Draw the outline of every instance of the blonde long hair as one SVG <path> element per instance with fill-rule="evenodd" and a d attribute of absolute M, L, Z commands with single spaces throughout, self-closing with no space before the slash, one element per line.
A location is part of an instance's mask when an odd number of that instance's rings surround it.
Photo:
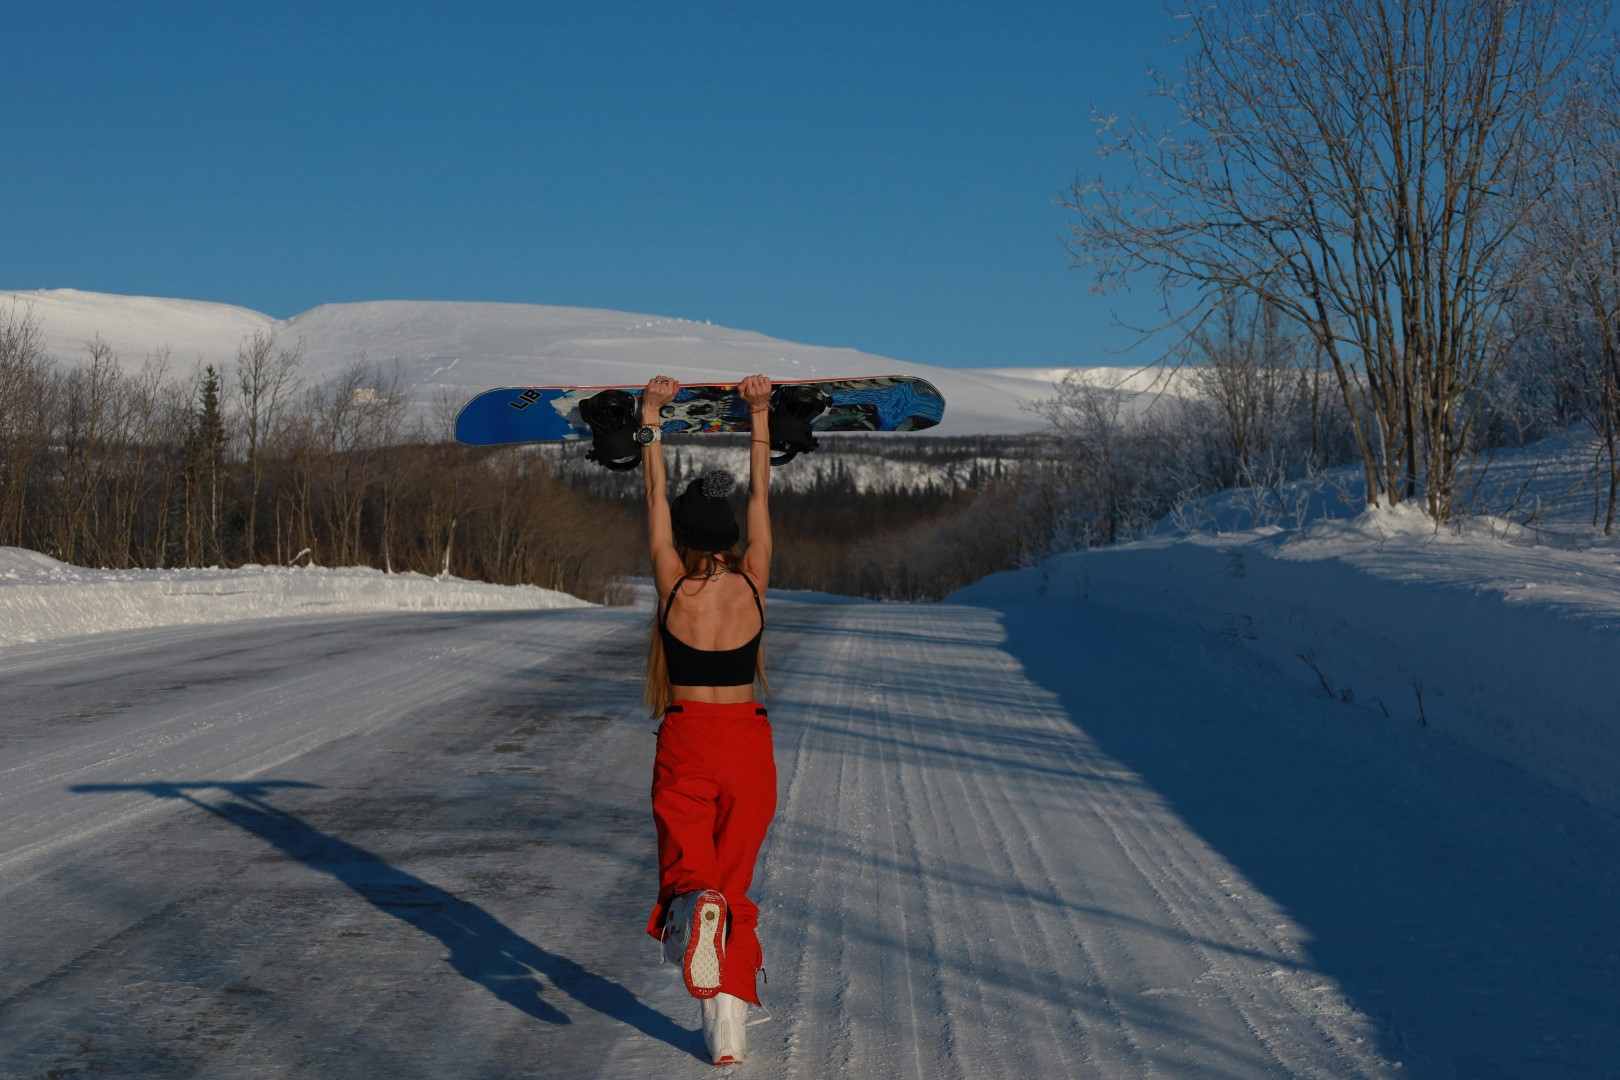
<path fill-rule="evenodd" d="M 674 699 L 659 627 L 665 597 L 655 595 L 644 692 L 644 700 L 654 718 L 659 717 Z M 726 551 L 714 552 L 692 549 L 677 545 L 676 550 L 682 560 L 685 570 L 682 581 L 699 576 L 704 579 L 705 588 L 708 580 L 721 571 L 742 573 L 740 554 L 735 546 Z M 755 685 L 767 697 L 771 695 L 771 689 L 765 674 L 764 640 L 756 656 Z"/>

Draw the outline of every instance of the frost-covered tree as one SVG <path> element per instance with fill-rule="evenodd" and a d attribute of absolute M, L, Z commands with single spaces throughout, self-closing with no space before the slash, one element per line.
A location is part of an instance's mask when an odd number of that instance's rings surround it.
<path fill-rule="evenodd" d="M 1591 70 L 1563 113 L 1571 144 L 1566 182 L 1537 207 L 1536 221 L 1543 273 L 1523 307 L 1538 334 L 1531 350 L 1530 378 L 1547 383 L 1558 405 L 1589 425 L 1599 445 L 1595 471 L 1594 523 L 1612 535 L 1620 496 L 1620 76 L 1610 62 Z"/>
<path fill-rule="evenodd" d="M 1478 393 L 1511 342 L 1509 306 L 1538 268 L 1528 256 L 1532 207 L 1559 183 L 1565 153 L 1555 111 L 1597 20 L 1591 11 L 1555 0 L 1325 0 L 1312 4 L 1235 0 L 1229 3 L 1189 5 L 1178 14 L 1186 28 L 1186 71 L 1160 77 L 1156 88 L 1178 114 L 1169 126 L 1099 114 L 1102 151 L 1129 179 L 1076 184 L 1066 202 L 1076 214 L 1070 240 L 1075 262 L 1091 269 L 1101 289 L 1146 277 L 1160 289 L 1176 322 L 1197 328 L 1216 305 L 1235 295 L 1254 295 L 1305 329 L 1329 362 L 1362 460 L 1369 506 L 1421 496 L 1437 521 L 1454 512 L 1458 470 L 1479 420 Z"/>

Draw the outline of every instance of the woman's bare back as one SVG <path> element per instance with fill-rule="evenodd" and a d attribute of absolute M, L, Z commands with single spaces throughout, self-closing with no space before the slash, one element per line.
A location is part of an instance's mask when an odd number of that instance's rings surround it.
<path fill-rule="evenodd" d="M 740 571 L 721 573 L 712 579 L 683 579 L 677 587 L 674 600 L 667 610 L 666 625 L 674 636 L 692 648 L 709 651 L 734 649 L 748 644 L 761 629 L 760 609 L 756 607 L 753 590 Z M 668 599 L 667 592 L 660 602 Z"/>

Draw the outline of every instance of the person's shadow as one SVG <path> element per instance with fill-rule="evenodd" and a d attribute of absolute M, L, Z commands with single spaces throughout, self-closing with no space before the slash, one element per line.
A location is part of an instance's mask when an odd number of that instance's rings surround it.
<path fill-rule="evenodd" d="M 501 1001 L 537 1019 L 557 1024 L 571 1023 L 569 1016 L 543 998 L 544 985 L 536 975 L 582 1004 L 629 1025 L 647 1035 L 697 1055 L 693 1033 L 646 1005 L 625 987 L 525 939 L 483 909 L 394 866 L 373 853 L 325 833 L 265 801 L 273 789 L 319 787 L 299 781 L 203 782 L 71 785 L 75 794 L 142 791 L 156 797 L 182 800 L 247 831 L 308 866 L 332 876 L 380 910 L 440 940 L 449 952 L 448 962 L 457 973 L 488 990 Z M 206 789 L 224 791 L 234 799 L 213 805 L 187 793 Z"/>

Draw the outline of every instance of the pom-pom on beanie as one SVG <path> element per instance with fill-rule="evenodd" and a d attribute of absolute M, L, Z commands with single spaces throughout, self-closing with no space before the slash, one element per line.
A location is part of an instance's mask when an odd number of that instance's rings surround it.
<path fill-rule="evenodd" d="M 706 551 L 723 551 L 732 548 L 739 540 L 740 532 L 734 511 L 728 499 L 737 482 L 731 473 L 715 469 L 692 481 L 672 505 L 672 523 L 675 543 L 679 546 Z"/>

